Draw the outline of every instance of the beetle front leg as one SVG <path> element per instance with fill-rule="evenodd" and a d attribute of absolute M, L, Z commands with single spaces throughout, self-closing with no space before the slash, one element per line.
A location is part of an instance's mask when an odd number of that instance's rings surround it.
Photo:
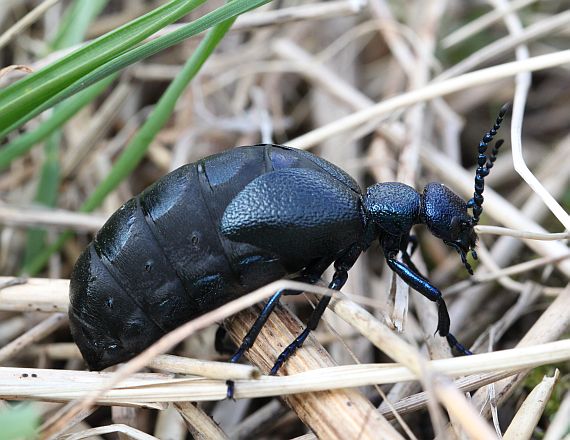
<path fill-rule="evenodd" d="M 438 324 L 436 332 L 441 336 L 446 338 L 449 344 L 460 352 L 465 355 L 470 355 L 473 353 L 459 343 L 455 337 L 449 332 L 450 324 L 450 317 L 443 297 L 439 289 L 431 284 L 431 282 L 401 262 L 392 257 L 387 257 L 386 259 L 389 267 L 403 280 L 412 288 L 420 293 L 431 301 L 435 302 L 438 308 Z"/>
<path fill-rule="evenodd" d="M 419 243 L 416 235 L 410 234 L 408 238 L 408 244 L 410 248 L 409 255 L 411 257 L 417 249 Z"/>

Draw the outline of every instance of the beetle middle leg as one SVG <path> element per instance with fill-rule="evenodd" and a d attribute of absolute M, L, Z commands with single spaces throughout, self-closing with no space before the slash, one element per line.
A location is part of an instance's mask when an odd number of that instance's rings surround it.
<path fill-rule="evenodd" d="M 270 372 L 271 375 L 276 375 L 278 371 L 288 358 L 294 354 L 297 349 L 301 347 L 311 331 L 316 329 L 321 318 L 331 300 L 331 296 L 324 296 L 318 303 L 310 316 L 308 324 L 301 334 L 280 354 Z M 335 272 L 328 288 L 334 290 L 340 290 L 344 285 L 348 278 L 348 271 L 354 264 L 362 251 L 360 247 L 354 246 L 334 262 Z"/>
<path fill-rule="evenodd" d="M 301 293 L 301 291 L 286 289 L 280 289 L 268 300 L 254 323 L 244 338 L 239 348 L 229 360 L 230 363 L 237 363 L 249 348 L 253 345 L 261 330 L 279 302 L 282 295 L 293 295 Z M 294 280 L 314 284 L 318 281 L 325 270 L 331 263 L 331 259 L 324 259 L 309 267 L 298 277 Z M 227 388 L 227 398 L 232 399 L 234 392 L 234 381 L 226 380 Z"/>

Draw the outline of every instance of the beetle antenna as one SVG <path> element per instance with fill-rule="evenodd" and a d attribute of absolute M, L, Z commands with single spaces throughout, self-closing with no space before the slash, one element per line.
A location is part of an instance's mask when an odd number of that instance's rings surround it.
<path fill-rule="evenodd" d="M 494 146 L 489 157 L 487 156 L 486 151 L 489 144 L 493 139 L 500 127 L 504 117 L 511 105 L 508 103 L 502 106 L 493 126 L 483 137 L 478 146 L 479 153 L 478 158 L 478 166 L 475 177 L 475 191 L 472 199 L 469 200 L 468 207 L 473 208 L 473 216 L 472 225 L 474 226 L 479 223 L 480 216 L 483 210 L 482 205 L 484 200 L 483 196 L 484 186 L 484 179 L 489 173 L 495 161 L 499 149 L 504 142 L 502 139 L 497 141 Z"/>

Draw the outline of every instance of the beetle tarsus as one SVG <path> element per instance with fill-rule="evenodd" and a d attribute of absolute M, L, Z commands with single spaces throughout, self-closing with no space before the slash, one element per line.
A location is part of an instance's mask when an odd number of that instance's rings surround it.
<path fill-rule="evenodd" d="M 234 398 L 235 382 L 232 380 L 227 380 L 226 383 L 227 386 L 226 397 L 229 400 L 235 400 Z"/>
<path fill-rule="evenodd" d="M 451 347 L 456 349 L 456 350 L 464 355 L 473 355 L 473 352 L 472 352 L 463 345 L 460 343 L 458 341 L 453 334 L 449 333 L 448 333 L 446 337 L 446 338 L 448 342 Z"/>

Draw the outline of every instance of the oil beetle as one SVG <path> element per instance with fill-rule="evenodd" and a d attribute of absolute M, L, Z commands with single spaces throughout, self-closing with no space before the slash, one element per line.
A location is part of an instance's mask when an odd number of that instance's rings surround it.
<path fill-rule="evenodd" d="M 374 240 L 379 241 L 389 267 L 409 285 L 439 306 L 437 332 L 462 354 L 471 354 L 450 332 L 450 320 L 442 294 L 414 265 L 408 252 L 411 227 L 416 224 L 425 224 L 433 234 L 458 252 L 467 270 L 473 273 L 465 255 L 470 251 L 475 259 L 476 234 L 474 230 L 482 211 L 484 179 L 492 166 L 502 141 L 498 141 L 488 158 L 485 151 L 499 128 L 507 109 L 506 104 L 501 109 L 493 127 L 480 141 L 474 196 L 468 203 L 442 184 L 430 182 L 421 194 L 409 186 L 398 182 L 376 183 L 363 192 L 350 176 L 332 164 L 308 152 L 278 145 L 259 145 L 236 148 L 181 167 L 162 178 L 125 204 L 112 215 L 77 261 L 71 277 L 69 314 L 72 335 L 90 369 L 98 370 L 132 358 L 172 329 L 239 296 L 285 276 L 296 274 L 299 280 L 316 283 L 327 267 L 334 263 L 335 272 L 328 287 L 338 291 L 346 283 L 349 269 Z M 283 363 L 301 346 L 311 330 L 315 329 L 330 300 L 324 296 L 314 310 L 305 329 L 279 356 L 270 374 L 275 374 Z M 252 344 L 282 295 L 300 292 L 277 291 L 270 299 L 231 360 L 236 363 Z M 230 382 L 227 395 L 231 397 L 233 388 Z"/>

